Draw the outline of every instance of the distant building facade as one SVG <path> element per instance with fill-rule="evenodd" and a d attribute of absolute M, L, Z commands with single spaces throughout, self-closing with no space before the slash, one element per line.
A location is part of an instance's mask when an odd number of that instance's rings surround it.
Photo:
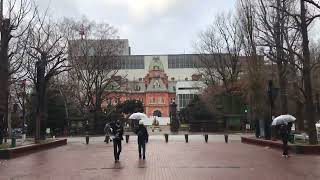
<path fill-rule="evenodd" d="M 113 39 L 101 40 L 89 39 L 83 40 L 79 39 L 77 40 L 71 40 L 67 43 L 69 43 L 69 52 L 72 52 L 73 56 L 92 56 L 96 55 L 97 56 L 116 55 L 123 56 L 127 56 L 131 54 L 131 50 L 130 48 L 128 39 Z"/>
<path fill-rule="evenodd" d="M 106 108 L 110 104 L 116 104 L 128 100 L 139 100 L 143 102 L 145 112 L 148 116 L 169 117 L 169 105 L 174 101 L 176 102 L 178 111 L 187 106 L 194 97 L 199 94 L 205 88 L 200 70 L 202 68 L 197 68 L 201 63 L 200 56 L 204 56 L 209 62 L 216 60 L 219 55 L 219 57 L 228 58 L 224 54 L 210 55 L 188 54 L 149 55 L 131 55 L 128 40 L 119 39 L 117 40 L 77 40 L 69 42 L 72 51 L 75 52 L 76 56 L 84 56 L 81 47 L 87 47 L 85 52 L 87 56 L 106 56 L 104 48 L 117 47 L 113 57 L 111 58 L 115 58 L 115 67 L 119 68 L 117 75 L 120 77 L 125 79 L 125 81 L 120 83 L 114 82 L 108 90 L 107 95 L 102 104 L 102 108 Z M 240 64 L 245 64 L 246 57 L 240 57 Z"/>
<path fill-rule="evenodd" d="M 119 61 L 121 68 L 118 73 L 119 76 L 125 77 L 127 81 L 121 84 L 115 84 L 111 94 L 109 94 L 107 100 L 102 104 L 106 108 L 109 102 L 113 104 L 131 99 L 143 101 L 144 107 L 144 111 L 148 116 L 169 117 L 169 104 L 175 101 L 179 105 L 178 97 L 185 107 L 187 100 L 183 97 L 189 97 L 188 102 L 192 99 L 189 99 L 195 94 L 199 94 L 201 89 L 203 88 L 203 83 L 201 83 L 196 69 L 193 64 L 192 58 L 196 55 L 187 55 L 145 55 L 123 56 L 119 57 Z M 189 90 L 183 92 L 183 86 L 186 86 Z M 192 86 L 201 85 L 201 87 L 191 87 Z M 177 90 L 177 84 L 181 90 Z M 181 92 L 178 96 L 176 92 Z M 191 92 L 189 88 L 193 88 Z M 192 92 L 192 95 L 188 94 Z"/>

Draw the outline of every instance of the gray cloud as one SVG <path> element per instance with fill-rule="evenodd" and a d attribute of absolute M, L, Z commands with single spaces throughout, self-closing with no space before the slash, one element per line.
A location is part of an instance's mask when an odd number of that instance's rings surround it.
<path fill-rule="evenodd" d="M 192 53 L 192 43 L 199 31 L 203 29 L 212 22 L 215 14 L 225 10 L 229 10 L 233 8 L 236 0 L 226 0 L 224 1 L 218 0 L 132 0 L 46 0 L 37 0 L 40 7 L 44 9 L 50 4 L 50 12 L 55 18 L 68 17 L 79 18 L 83 15 L 87 16 L 90 20 L 102 21 L 106 22 L 118 28 L 120 37 L 129 39 L 130 45 L 134 54 L 156 54 L 179 53 Z"/>

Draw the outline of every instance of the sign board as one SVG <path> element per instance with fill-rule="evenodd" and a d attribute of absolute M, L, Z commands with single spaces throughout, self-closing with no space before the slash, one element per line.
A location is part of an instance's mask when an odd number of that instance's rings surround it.
<path fill-rule="evenodd" d="M 46 128 L 46 133 L 49 134 L 50 134 L 50 128 Z"/>

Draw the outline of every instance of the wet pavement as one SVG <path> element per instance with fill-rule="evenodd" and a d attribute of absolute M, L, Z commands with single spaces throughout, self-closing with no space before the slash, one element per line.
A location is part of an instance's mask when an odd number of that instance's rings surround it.
<path fill-rule="evenodd" d="M 178 136 L 169 138 L 169 143 L 165 143 L 163 136 L 154 136 L 150 137 L 150 141 L 147 145 L 147 155 L 145 161 L 138 159 L 136 138 L 131 136 L 128 145 L 123 140 L 123 150 L 121 154 L 119 163 L 114 163 L 112 144 L 105 144 L 102 137 L 91 138 L 90 144 L 86 145 L 83 138 L 69 138 L 68 145 L 52 149 L 5 161 L 0 161 L 0 179 L 10 179 L 14 180 L 23 179 L 57 179 L 61 180 L 68 179 L 80 180 L 84 179 L 123 180 L 127 179 L 132 180 L 157 180 L 155 179 L 174 180 L 203 180 L 222 180 L 227 179 L 242 180 L 254 180 L 258 179 L 263 180 L 300 180 L 304 179 L 311 180 L 315 180 L 320 179 L 320 156 L 293 155 L 288 159 L 281 158 L 281 152 L 273 149 L 240 143 L 236 136 L 232 137 L 229 144 L 223 143 L 223 136 L 209 136 L 209 142 L 205 144 L 203 136 L 189 136 L 189 143 L 185 143 L 183 136 Z"/>

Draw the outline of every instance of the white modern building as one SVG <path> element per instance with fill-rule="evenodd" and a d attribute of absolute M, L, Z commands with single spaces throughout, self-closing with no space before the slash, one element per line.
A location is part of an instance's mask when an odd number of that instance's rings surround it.
<path fill-rule="evenodd" d="M 202 93 L 202 92 L 206 86 L 202 81 L 178 81 L 176 85 L 176 96 L 177 110 L 179 111 L 187 106 L 194 98 L 196 96 Z"/>

